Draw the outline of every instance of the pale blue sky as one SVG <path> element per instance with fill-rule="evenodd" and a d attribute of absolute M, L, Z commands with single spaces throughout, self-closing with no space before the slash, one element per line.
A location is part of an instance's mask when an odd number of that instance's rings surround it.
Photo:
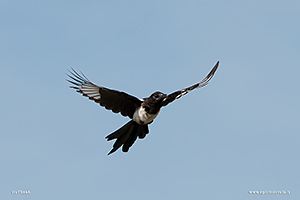
<path fill-rule="evenodd" d="M 300 149 L 299 96 L 300 16 L 300 1 L 257 1 L 198 1 L 194 0 L 178 1 L 165 0 L 143 1 L 75 1 L 5 0 L 0 2 L 0 82 L 2 87 L 0 121 L 1 125 L 0 144 L 0 199 L 113 199 L 126 199 L 139 200 L 168 199 L 176 200 L 189 199 L 300 199 L 300 166 L 299 155 Z M 214 77 L 206 87 L 192 92 L 162 109 L 159 115 L 150 126 L 150 134 L 143 140 L 138 140 L 126 155 L 120 151 L 107 157 L 113 143 L 103 138 L 126 123 L 128 119 L 106 110 L 69 89 L 65 74 L 70 67 L 83 72 L 96 84 L 127 92 L 141 98 L 146 97 L 156 90 L 168 93 L 191 85 L 203 79 L 219 59 L 220 66 Z M 247 194 L 253 190 L 257 191 L 276 190 L 291 191 L 289 195 L 262 195 Z M 14 195 L 10 192 L 16 190 L 31 191 L 30 195 Z"/>

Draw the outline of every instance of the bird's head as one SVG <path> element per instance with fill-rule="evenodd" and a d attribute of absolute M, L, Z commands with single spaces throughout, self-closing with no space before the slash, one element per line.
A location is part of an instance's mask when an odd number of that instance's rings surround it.
<path fill-rule="evenodd" d="M 158 104 L 162 102 L 167 96 L 167 95 L 161 92 L 157 92 L 159 91 L 155 92 L 150 96 L 151 100 L 154 104 Z"/>

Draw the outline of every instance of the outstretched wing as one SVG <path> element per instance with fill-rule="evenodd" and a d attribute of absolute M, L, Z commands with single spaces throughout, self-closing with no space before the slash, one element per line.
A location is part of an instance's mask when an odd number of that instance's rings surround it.
<path fill-rule="evenodd" d="M 210 81 L 217 69 L 219 64 L 219 61 L 218 61 L 208 75 L 200 82 L 196 84 L 181 90 L 174 92 L 166 97 L 163 101 L 163 106 L 165 106 L 172 102 L 176 99 L 177 99 L 191 91 L 197 88 L 203 87 L 203 86 L 207 85 L 209 81 Z"/>
<path fill-rule="evenodd" d="M 124 116 L 128 116 L 132 118 L 136 108 L 140 106 L 143 101 L 139 99 L 126 93 L 115 90 L 110 89 L 93 84 L 83 73 L 80 74 L 71 67 L 72 71 L 69 70 L 70 75 L 67 74 L 70 79 L 68 82 L 72 84 L 70 87 L 76 90 L 76 92 L 80 93 L 84 96 L 88 97 L 89 99 L 94 101 L 109 110 L 111 110 L 115 113 L 120 113 Z"/>

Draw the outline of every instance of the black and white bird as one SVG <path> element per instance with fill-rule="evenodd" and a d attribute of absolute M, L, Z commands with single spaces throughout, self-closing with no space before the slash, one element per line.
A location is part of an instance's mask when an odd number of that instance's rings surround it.
<path fill-rule="evenodd" d="M 106 88 L 101 86 L 96 85 L 89 80 L 83 73 L 78 73 L 72 67 L 69 71 L 70 74 L 67 74 L 70 79 L 68 82 L 72 84 L 70 87 L 76 90 L 76 92 L 80 93 L 84 96 L 94 101 L 109 110 L 111 110 L 115 113 L 120 113 L 124 116 L 128 116 L 131 120 L 123 126 L 114 132 L 106 136 L 107 141 L 116 139 L 112 149 L 108 154 L 113 153 L 123 145 L 122 150 L 124 152 L 128 152 L 129 148 L 133 145 L 137 138 L 142 139 L 149 133 L 148 124 L 151 124 L 158 114 L 162 106 L 165 106 L 184 95 L 193 90 L 204 86 L 211 80 L 219 65 L 219 60 L 206 77 L 200 82 L 184 89 L 172 93 L 168 95 L 158 91 L 153 93 L 147 98 L 140 99 L 123 92 Z"/>

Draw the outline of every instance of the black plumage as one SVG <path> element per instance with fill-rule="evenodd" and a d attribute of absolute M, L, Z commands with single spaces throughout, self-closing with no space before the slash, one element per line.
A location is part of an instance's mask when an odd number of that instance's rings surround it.
<path fill-rule="evenodd" d="M 108 153 L 108 155 L 114 152 L 123 145 L 122 150 L 124 152 L 128 152 L 129 148 L 133 145 L 137 138 L 142 139 L 149 133 L 148 125 L 153 122 L 162 107 L 165 106 L 184 95 L 193 90 L 204 86 L 211 80 L 219 65 L 219 60 L 208 75 L 200 82 L 184 89 L 172 93 L 168 95 L 161 92 L 155 92 L 147 98 L 140 99 L 126 93 L 96 85 L 89 80 L 83 73 L 76 72 L 73 68 L 69 72 L 68 77 L 71 78 L 67 81 L 73 85 L 69 86 L 74 89 L 79 93 L 109 110 L 115 113 L 120 113 L 124 116 L 128 116 L 131 120 L 120 128 L 106 137 L 108 141 L 115 139 L 117 139 L 113 145 L 113 149 Z"/>

